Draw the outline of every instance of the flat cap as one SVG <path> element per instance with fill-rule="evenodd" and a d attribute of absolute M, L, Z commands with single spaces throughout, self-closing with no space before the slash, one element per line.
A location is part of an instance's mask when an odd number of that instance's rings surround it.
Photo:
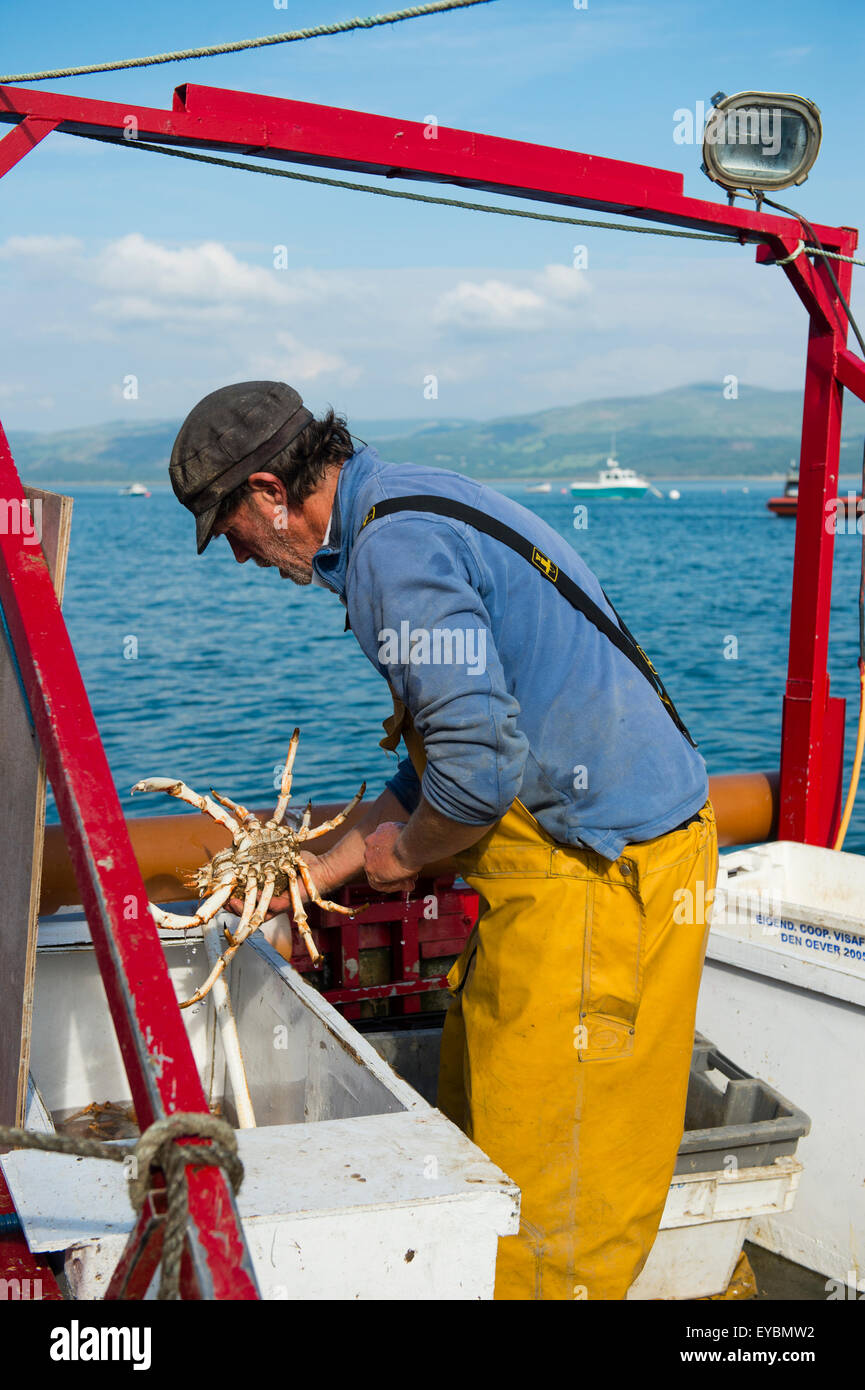
<path fill-rule="evenodd" d="M 205 396 L 186 417 L 174 443 L 168 470 L 175 495 L 195 516 L 197 550 L 200 555 L 209 543 L 220 502 L 256 472 L 261 470 L 314 419 L 296 390 L 282 382 L 256 381 L 228 385 Z"/>

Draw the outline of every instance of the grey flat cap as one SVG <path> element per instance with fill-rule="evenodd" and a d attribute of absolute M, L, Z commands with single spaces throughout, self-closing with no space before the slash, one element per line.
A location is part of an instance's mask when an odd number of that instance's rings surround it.
<path fill-rule="evenodd" d="M 176 497 L 195 515 L 197 551 L 200 555 L 209 543 L 220 502 L 254 473 L 261 470 L 314 419 L 298 392 L 283 382 L 256 381 L 229 385 L 205 396 L 187 416 L 174 443 L 168 470 Z"/>

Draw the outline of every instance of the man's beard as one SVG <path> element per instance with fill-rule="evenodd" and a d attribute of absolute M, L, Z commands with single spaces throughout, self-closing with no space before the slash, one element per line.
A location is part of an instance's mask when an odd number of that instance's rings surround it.
<path fill-rule="evenodd" d="M 281 578 L 290 580 L 301 587 L 311 584 L 311 574 L 310 570 L 293 561 L 288 561 L 282 556 L 277 560 L 269 560 L 254 556 L 255 563 L 260 567 L 276 567 Z"/>
<path fill-rule="evenodd" d="M 311 584 L 312 577 L 310 572 L 295 565 L 290 565 L 292 566 L 279 568 L 279 573 L 282 579 L 289 579 L 297 585 L 304 586 Z"/>

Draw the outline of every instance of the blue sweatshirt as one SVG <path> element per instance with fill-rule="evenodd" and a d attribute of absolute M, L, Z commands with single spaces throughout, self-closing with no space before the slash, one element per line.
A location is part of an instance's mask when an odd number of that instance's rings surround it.
<path fill-rule="evenodd" d="M 421 783 L 406 758 L 388 785 L 409 813 L 422 793 L 435 810 L 460 823 L 485 824 L 501 818 L 517 796 L 555 841 L 589 848 L 614 861 L 628 843 L 646 840 L 670 830 L 701 808 L 709 795 L 706 763 L 674 724 L 653 686 L 628 658 L 525 559 L 502 542 L 459 520 L 409 510 L 361 524 L 374 504 L 388 498 L 424 493 L 453 498 L 495 517 L 532 540 L 614 620 L 597 579 L 568 543 L 532 512 L 482 484 L 452 471 L 384 462 L 369 445 L 355 452 L 341 469 L 327 544 L 312 559 L 316 576 L 345 602 L 351 628 L 363 651 L 407 707 L 424 742 L 427 763 Z"/>

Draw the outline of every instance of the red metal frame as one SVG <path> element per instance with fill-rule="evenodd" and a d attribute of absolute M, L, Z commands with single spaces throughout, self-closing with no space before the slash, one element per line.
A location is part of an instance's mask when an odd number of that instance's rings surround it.
<path fill-rule="evenodd" d="M 18 1221 L 13 1201 L 3 1174 L 0 1171 L 0 1282 L 3 1300 L 28 1301 L 60 1301 L 63 1297 L 50 1264 L 44 1256 L 34 1255 L 30 1250 Z"/>
<path fill-rule="evenodd" d="M 172 110 L 145 108 L 26 88 L 0 87 L 0 120 L 15 127 L 0 142 L 0 177 L 52 131 L 134 136 L 151 142 L 231 151 L 294 163 L 465 187 L 563 206 L 599 210 L 697 230 L 732 233 L 757 246 L 757 260 L 765 264 L 791 255 L 799 245 L 800 227 L 795 219 L 684 197 L 681 174 L 576 152 L 439 127 L 433 140 L 423 123 L 186 83 L 175 91 Z M 173 1109 L 204 1109 L 204 1099 L 158 942 L 145 909 L 144 893 L 104 754 L 42 556 L 25 554 L 18 538 L 1 537 L 0 592 L 75 867 L 141 1124 Z M 825 266 L 800 255 L 782 267 L 811 318 L 805 384 L 788 674 L 782 723 L 780 837 L 828 844 L 840 812 L 844 702 L 830 695 L 826 668 L 834 533 L 825 523 L 825 504 L 836 494 L 843 387 L 865 399 L 865 364 L 846 347 L 848 325 Z M 185 1282 L 205 1296 L 256 1296 L 236 1211 L 220 1171 L 190 1171 L 190 1248 L 195 1268 Z M 858 242 L 854 228 L 816 226 L 825 249 L 851 256 Z M 7 498 L 20 498 L 20 483 L 1 431 L 0 487 Z M 417 949 L 411 931 L 402 937 L 401 987 L 417 980 Z M 851 267 L 838 261 L 836 273 L 844 294 L 850 293 Z M 137 905 L 139 920 L 130 924 L 122 909 L 130 899 Z"/>
<path fill-rule="evenodd" d="M 460 955 L 478 916 L 478 896 L 472 889 L 449 878 L 419 879 L 412 893 L 399 896 L 372 894 L 368 886 L 358 882 L 335 892 L 335 900 L 346 906 L 369 904 L 367 911 L 352 919 L 309 905 L 309 921 L 316 944 L 328 963 L 333 978 L 321 992 L 350 1019 L 360 1019 L 363 1001 L 392 1000 L 391 1012 L 399 1016 L 421 1012 L 421 995 L 447 989 L 447 975 L 421 976 L 421 961 Z M 361 952 L 384 947 L 390 952 L 391 979 L 385 984 L 361 984 Z M 291 965 L 301 972 L 315 974 L 306 948 L 295 939 Z"/>
<path fill-rule="evenodd" d="M 154 1121 L 179 1111 L 209 1111 L 131 845 L 112 777 L 42 550 L 26 546 L 24 537 L 0 529 L 0 601 L 66 836 L 141 1131 Z M 187 1169 L 189 1200 L 187 1297 L 257 1298 L 257 1287 L 230 1184 L 219 1168 Z M 0 426 L 0 497 L 22 504 L 23 493 L 4 432 Z"/>

